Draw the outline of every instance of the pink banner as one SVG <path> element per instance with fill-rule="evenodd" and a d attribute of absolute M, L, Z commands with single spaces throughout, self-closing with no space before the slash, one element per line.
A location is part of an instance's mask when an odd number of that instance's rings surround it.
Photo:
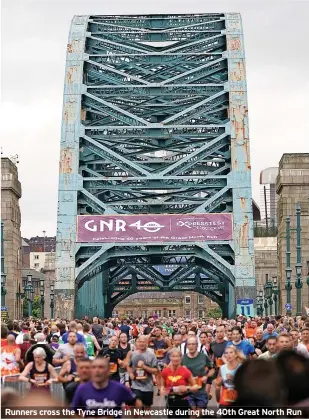
<path fill-rule="evenodd" d="M 118 215 L 106 216 L 102 215 L 94 216 L 78 216 L 77 221 L 77 242 L 104 242 L 108 243 L 121 242 L 127 243 L 150 242 L 172 242 L 183 241 L 187 242 L 221 240 L 231 240 L 233 231 L 232 214 L 226 213 L 220 213 L 218 214 L 205 214 L 171 215 L 166 214 L 158 215 L 153 214 L 147 215 Z"/>

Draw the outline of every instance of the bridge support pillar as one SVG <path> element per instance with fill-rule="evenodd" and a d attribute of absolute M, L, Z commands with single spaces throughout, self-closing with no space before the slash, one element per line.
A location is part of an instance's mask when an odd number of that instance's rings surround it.
<path fill-rule="evenodd" d="M 223 318 L 227 318 L 230 319 L 234 317 L 235 315 L 235 295 L 233 286 L 229 283 L 226 285 L 225 292 L 225 302 L 223 303 L 222 308 Z"/>

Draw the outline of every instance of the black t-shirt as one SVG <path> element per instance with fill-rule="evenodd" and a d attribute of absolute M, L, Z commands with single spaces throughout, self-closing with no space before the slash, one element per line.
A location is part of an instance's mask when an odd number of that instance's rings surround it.
<path fill-rule="evenodd" d="M 215 342 L 211 343 L 211 349 L 213 353 L 215 360 L 222 357 L 223 354 L 226 346 L 227 342 L 225 339 L 224 341 L 219 343 L 217 342 Z"/>
<path fill-rule="evenodd" d="M 92 332 L 94 336 L 95 336 L 97 340 L 102 340 L 103 338 L 102 333 L 103 335 L 103 326 L 100 324 L 92 324 Z"/>
<path fill-rule="evenodd" d="M 120 380 L 119 371 L 119 366 L 118 359 L 122 360 L 122 354 L 121 350 L 117 348 L 115 349 L 105 348 L 107 349 L 102 349 L 99 353 L 99 355 L 104 356 L 109 356 L 110 368 L 110 379 L 118 381 Z"/>
<path fill-rule="evenodd" d="M 131 345 L 128 343 L 126 348 L 122 348 L 120 345 L 118 346 L 119 350 L 121 353 L 121 355 L 120 360 L 124 360 L 126 357 L 128 353 L 131 349 Z"/>
<path fill-rule="evenodd" d="M 255 349 L 259 349 L 264 352 L 265 350 L 266 352 L 266 346 L 265 348 L 266 342 L 266 340 L 263 340 L 259 342 L 257 341 L 254 346 Z"/>
<path fill-rule="evenodd" d="M 146 328 L 145 326 L 144 333 L 142 334 L 146 335 L 149 335 L 153 329 L 154 327 L 147 326 Z"/>

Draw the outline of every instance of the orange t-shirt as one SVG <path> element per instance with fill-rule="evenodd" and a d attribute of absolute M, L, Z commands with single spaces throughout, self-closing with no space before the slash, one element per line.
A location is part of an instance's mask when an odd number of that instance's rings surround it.
<path fill-rule="evenodd" d="M 249 337 L 255 337 L 256 335 L 256 333 L 257 327 L 253 328 L 251 327 L 247 327 L 249 328 L 245 329 L 247 339 Z"/>

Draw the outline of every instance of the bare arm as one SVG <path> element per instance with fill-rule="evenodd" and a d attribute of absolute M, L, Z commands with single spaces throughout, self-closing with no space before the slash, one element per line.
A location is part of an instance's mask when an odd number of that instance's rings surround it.
<path fill-rule="evenodd" d="M 47 382 L 47 383 L 56 382 L 58 378 L 57 375 L 57 374 L 53 366 L 49 364 L 48 367 L 48 369 L 50 374 L 50 378 Z"/>
<path fill-rule="evenodd" d="M 68 374 L 70 370 L 70 361 L 66 361 L 63 365 L 60 372 L 58 376 L 58 382 L 65 383 L 69 382 L 73 380 L 73 375 L 68 375 Z"/>
<path fill-rule="evenodd" d="M 31 370 L 33 366 L 33 362 L 30 362 L 30 364 L 29 362 L 23 371 L 20 375 L 19 377 L 19 381 L 25 382 L 29 382 L 29 378 L 26 377 L 29 375 L 30 371 Z"/>

